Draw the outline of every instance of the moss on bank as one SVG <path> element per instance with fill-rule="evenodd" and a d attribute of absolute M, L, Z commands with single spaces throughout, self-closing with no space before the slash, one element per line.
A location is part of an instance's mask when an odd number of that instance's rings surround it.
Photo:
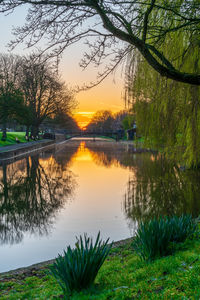
<path fill-rule="evenodd" d="M 200 240 L 188 240 L 179 247 L 173 256 L 164 257 L 151 263 L 146 263 L 140 260 L 138 256 L 133 251 L 130 245 L 130 240 L 111 250 L 110 254 L 100 271 L 95 282 L 95 286 L 89 290 L 78 294 L 74 294 L 70 299 L 81 299 L 86 300 L 91 299 L 127 299 L 199 299 L 200 295 Z M 43 267 L 38 270 L 33 268 L 21 274 L 11 275 L 0 275 L 0 299 L 58 299 L 63 298 L 62 291 L 52 276 L 49 275 L 46 267 Z"/>

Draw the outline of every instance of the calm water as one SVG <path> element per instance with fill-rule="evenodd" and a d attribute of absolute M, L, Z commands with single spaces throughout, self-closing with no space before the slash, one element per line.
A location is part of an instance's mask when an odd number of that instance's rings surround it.
<path fill-rule="evenodd" d="M 200 173 L 196 171 L 187 171 L 181 172 L 177 167 L 169 165 L 162 157 L 148 153 L 134 153 L 134 149 L 127 146 L 108 142 L 88 140 L 72 140 L 64 144 L 56 146 L 46 151 L 0 167 L 0 272 L 28 265 L 53 258 L 68 245 L 74 245 L 76 236 L 86 232 L 94 237 L 100 229 L 103 239 L 109 237 L 113 240 L 119 240 L 132 236 L 137 226 L 137 221 L 143 218 L 148 218 L 154 216 L 187 213 L 191 213 L 196 216 L 200 211 Z"/>

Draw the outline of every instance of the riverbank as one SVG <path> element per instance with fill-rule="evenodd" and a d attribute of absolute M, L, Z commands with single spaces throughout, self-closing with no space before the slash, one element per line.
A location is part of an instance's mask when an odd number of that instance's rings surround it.
<path fill-rule="evenodd" d="M 55 259 L 51 259 L 51 260 L 44 261 L 36 264 L 31 265 L 27 267 L 20 268 L 6 272 L 0 273 L 1 278 L 3 276 L 10 277 L 19 275 L 23 274 L 27 275 L 31 273 L 34 269 L 34 271 L 37 270 L 39 271 L 40 270 L 47 267 L 49 265 L 54 263 Z M 114 242 L 112 247 L 113 249 L 119 247 L 120 247 L 129 243 L 130 241 L 131 243 L 131 238 L 128 238 L 126 239 Z"/>
<path fill-rule="evenodd" d="M 148 263 L 141 261 L 133 251 L 131 245 L 131 240 L 129 239 L 116 243 L 113 249 L 100 270 L 95 282 L 95 286 L 89 290 L 79 293 L 73 295 L 70 299 L 76 300 L 81 299 L 85 300 L 92 299 L 98 300 L 109 299 L 166 299 L 198 299 L 200 296 L 200 290 L 199 286 L 200 278 L 200 240 L 188 240 L 179 247 L 174 255 L 155 260 L 154 262 Z M 1 299 L 58 299 L 63 298 L 62 291 L 57 283 L 51 275 L 49 275 L 47 266 L 42 265 L 38 268 L 33 266 L 29 268 L 25 268 L 23 272 L 15 273 L 11 272 L 5 273 L 0 275 L 0 293 Z"/>
<path fill-rule="evenodd" d="M 62 144 L 68 141 L 81 140 L 91 140 L 92 142 L 96 142 L 95 145 L 99 142 L 106 142 L 116 145 L 114 141 L 115 140 L 109 139 L 99 138 L 93 139 L 95 138 L 80 138 L 82 137 L 73 139 L 63 140 L 63 138 L 54 140 L 45 139 L 36 141 L 32 141 L 25 143 L 21 143 L 0 147 L 0 164 L 11 161 L 11 162 L 16 159 L 29 154 L 36 151 L 40 151 L 44 149 L 49 146 L 51 146 L 57 144 Z M 132 149 L 134 144 L 129 141 L 125 142 L 120 142 L 116 144 L 119 145 L 125 145 L 130 146 Z M 134 148 L 135 153 L 136 152 L 145 152 L 149 150 L 143 149 Z"/>
<path fill-rule="evenodd" d="M 43 139 L 45 140 L 32 141 L 32 142 L 16 144 L 3 147 L 0 148 L 0 163 L 11 160 L 36 151 L 39 151 L 47 147 L 55 144 L 55 141 L 53 140 L 47 140 Z"/>

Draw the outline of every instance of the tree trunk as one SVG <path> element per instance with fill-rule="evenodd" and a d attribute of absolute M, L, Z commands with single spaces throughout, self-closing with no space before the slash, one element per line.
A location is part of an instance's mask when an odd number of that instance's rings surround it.
<path fill-rule="evenodd" d="M 31 130 L 31 136 L 34 140 L 38 135 L 39 129 L 38 125 L 32 125 Z"/>
<path fill-rule="evenodd" d="M 6 126 L 7 128 L 7 123 L 5 119 L 3 119 L 2 130 L 2 141 L 6 141 L 7 137 L 7 131 Z"/>
<path fill-rule="evenodd" d="M 25 136 L 26 134 L 26 138 L 29 142 L 29 132 L 30 126 L 26 126 L 26 132 Z"/>

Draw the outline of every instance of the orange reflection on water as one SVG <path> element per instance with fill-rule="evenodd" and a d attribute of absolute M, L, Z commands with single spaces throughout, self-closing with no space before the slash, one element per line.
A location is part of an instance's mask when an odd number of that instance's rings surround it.
<path fill-rule="evenodd" d="M 74 156 L 71 158 L 71 162 L 78 161 L 84 161 L 88 162 L 93 160 L 91 152 L 86 146 L 86 145 L 85 141 L 81 141 L 78 149 Z"/>
<path fill-rule="evenodd" d="M 130 172 L 128 167 L 125 168 L 121 167 L 120 163 L 117 163 L 116 144 L 114 143 L 95 141 L 89 139 L 85 141 L 74 141 L 70 143 L 80 143 L 77 151 L 71 159 L 71 169 L 73 173 L 77 175 L 78 184 L 76 190 L 76 201 L 70 206 L 70 215 L 76 216 L 76 223 L 72 227 L 78 222 L 80 226 L 85 232 L 89 232 L 94 225 L 103 231 L 105 224 L 114 222 L 113 224 L 117 222 L 118 218 L 122 216 L 121 209 L 121 201 L 123 197 L 124 187 L 129 178 Z M 122 150 L 123 155 L 127 153 Z M 119 232 L 119 227 L 115 232 Z"/>
<path fill-rule="evenodd" d="M 95 143 L 92 138 L 85 141 L 81 141 L 78 148 L 76 152 L 72 157 L 70 162 L 73 164 L 75 162 L 85 162 L 89 163 L 92 162 L 99 166 L 108 167 L 114 166 L 118 167 L 119 166 L 119 162 L 117 158 L 114 154 L 115 147 L 112 146 L 108 144 L 108 147 L 105 147 L 105 143 L 99 142 L 97 139 Z"/>

